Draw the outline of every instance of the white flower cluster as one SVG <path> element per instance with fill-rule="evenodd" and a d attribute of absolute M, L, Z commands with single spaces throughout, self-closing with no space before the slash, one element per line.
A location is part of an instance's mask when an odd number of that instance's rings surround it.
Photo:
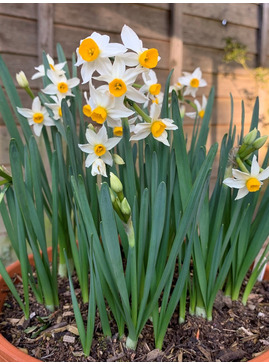
<path fill-rule="evenodd" d="M 122 125 L 122 118 L 129 118 L 131 136 L 130 140 L 141 140 L 151 134 L 155 139 L 169 146 L 167 130 L 174 130 L 178 128 L 170 118 L 160 119 L 161 107 L 163 99 L 163 94 L 154 69 L 160 60 L 158 50 L 154 48 L 145 48 L 136 33 L 128 26 L 124 25 L 121 32 L 122 43 L 111 43 L 109 35 L 104 35 L 94 32 L 88 37 L 80 41 L 80 44 L 76 50 L 77 57 L 76 66 L 81 68 L 81 76 L 83 84 L 89 83 L 89 93 L 83 92 L 86 103 L 83 107 L 83 114 L 101 127 L 96 129 L 91 123 L 87 129 L 86 136 L 87 144 L 79 144 L 79 148 L 88 155 L 85 162 L 86 167 L 92 166 L 92 175 L 101 174 L 106 176 L 106 164 L 112 166 L 113 160 L 110 150 L 120 141 L 123 132 Z M 52 58 L 47 54 L 49 69 L 45 69 L 44 64 L 36 67 L 36 72 L 31 79 L 35 79 L 46 76 L 52 82 L 40 91 L 50 96 L 51 101 L 43 105 L 38 97 L 33 99 L 32 109 L 18 108 L 18 112 L 28 119 L 29 124 L 33 125 L 34 133 L 39 137 L 43 126 L 53 126 L 57 122 L 62 121 L 61 103 L 63 98 L 67 98 L 67 102 L 70 107 L 70 97 L 75 97 L 71 90 L 78 85 L 80 81 L 77 77 L 68 79 L 65 70 L 65 62 L 56 64 Z M 184 74 L 183 80 L 188 84 L 187 89 L 193 95 L 199 87 L 203 87 L 206 83 L 201 77 L 201 70 L 196 69 L 193 74 Z M 107 127 L 113 128 L 114 138 L 108 138 Z M 149 107 L 149 115 L 145 114 L 142 110 Z M 136 83 L 139 75 L 141 84 Z M 47 108 L 52 110 L 49 115 Z"/>

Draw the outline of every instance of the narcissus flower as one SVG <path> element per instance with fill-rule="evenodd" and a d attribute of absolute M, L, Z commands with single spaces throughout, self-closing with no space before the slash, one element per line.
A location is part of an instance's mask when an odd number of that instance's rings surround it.
<path fill-rule="evenodd" d="M 103 176 L 107 177 L 106 168 L 106 166 L 104 162 L 100 157 L 93 162 L 92 167 L 91 173 L 93 176 L 98 175 L 103 175 Z"/>
<path fill-rule="evenodd" d="M 126 107 L 123 102 L 123 98 L 116 98 L 110 94 L 109 90 L 100 87 L 96 89 L 90 84 L 90 97 L 88 100 L 86 94 L 84 94 L 87 104 L 91 110 L 90 116 L 92 120 L 99 124 L 103 124 L 106 120 L 110 127 L 121 126 L 121 117 L 128 117 L 135 112 Z"/>
<path fill-rule="evenodd" d="M 186 87 L 183 94 L 185 96 L 190 94 L 192 97 L 196 97 L 196 93 L 199 87 L 204 87 L 208 84 L 207 83 L 203 78 L 202 80 L 202 73 L 200 69 L 200 67 L 199 67 L 195 69 L 193 73 L 189 73 L 185 72 L 183 76 L 178 79 L 178 82 Z"/>
<path fill-rule="evenodd" d="M 111 63 L 108 57 L 113 57 L 126 52 L 126 48 L 122 45 L 117 43 L 109 43 L 110 37 L 106 35 L 102 35 L 98 33 L 94 32 L 90 36 L 80 41 L 80 46 L 76 49 L 77 55 L 77 61 L 75 65 L 78 66 L 82 65 L 81 72 L 83 83 L 90 82 L 93 72 L 96 71 L 99 73 L 103 73 L 104 69 Z"/>
<path fill-rule="evenodd" d="M 131 66 L 139 66 L 146 70 L 154 68 L 157 66 L 158 62 L 161 58 L 159 56 L 158 50 L 154 48 L 149 49 L 144 47 L 142 42 L 134 31 L 128 26 L 124 25 L 122 29 L 121 36 L 122 41 L 125 47 L 133 51 L 134 52 L 128 52 L 121 56 L 125 60 L 126 65 Z"/>
<path fill-rule="evenodd" d="M 149 124 L 148 122 L 144 123 L 139 123 L 133 128 L 134 135 L 131 136 L 130 140 L 140 140 L 145 138 L 151 134 L 157 140 L 168 146 L 170 145 L 167 139 L 168 134 L 166 130 L 176 130 L 178 127 L 175 125 L 173 120 L 168 118 L 160 119 L 159 118 L 161 111 L 161 107 L 155 103 L 151 105 L 150 112 L 150 117 L 152 120 Z"/>
<path fill-rule="evenodd" d="M 147 97 L 133 87 L 133 83 L 134 83 L 138 74 L 141 73 L 141 70 L 135 69 L 130 68 L 126 70 L 126 66 L 124 61 L 120 58 L 116 57 L 112 65 L 111 62 L 104 74 L 94 78 L 100 81 L 104 81 L 109 84 L 100 86 L 101 89 L 108 89 L 111 95 L 112 95 L 116 98 L 127 97 L 136 102 L 141 103 L 146 101 Z"/>
<path fill-rule="evenodd" d="M 195 119 L 197 115 L 202 119 L 204 116 L 205 111 L 207 103 L 207 99 L 203 94 L 202 101 L 202 105 L 198 100 L 194 100 L 194 102 L 197 108 L 197 112 L 186 112 L 186 116 L 190 117 L 191 118 Z"/>
<path fill-rule="evenodd" d="M 47 85 L 42 91 L 47 94 L 52 95 L 56 95 L 60 101 L 61 100 L 68 96 L 74 96 L 72 93 L 72 88 L 76 87 L 80 82 L 79 78 L 75 77 L 70 79 L 67 79 L 65 75 L 59 76 L 53 71 L 48 69 L 47 74 L 48 78 L 52 81 L 52 84 Z"/>
<path fill-rule="evenodd" d="M 54 121 L 55 120 L 62 120 L 62 113 L 61 104 L 61 100 L 56 97 L 58 96 L 51 96 L 51 99 L 55 102 L 53 103 L 45 103 L 45 107 L 46 106 L 52 110 L 53 114 Z M 67 104 L 70 108 L 70 100 L 67 100 Z"/>
<path fill-rule="evenodd" d="M 269 167 L 268 167 L 260 173 L 260 168 L 257 159 L 256 155 L 254 155 L 252 161 L 250 174 L 236 169 L 232 169 L 232 174 L 234 178 L 229 177 L 224 180 L 223 183 L 230 187 L 239 189 L 238 193 L 235 200 L 242 198 L 250 192 L 255 192 L 259 190 L 262 185 L 262 181 L 269 178 Z"/>
<path fill-rule="evenodd" d="M 118 144 L 121 139 L 116 137 L 108 138 L 107 133 L 106 127 L 103 125 L 97 133 L 93 130 L 87 127 L 86 134 L 86 138 L 89 144 L 78 144 L 79 148 L 84 152 L 88 154 L 87 159 L 86 157 L 85 164 L 86 168 L 90 167 L 96 160 L 100 158 L 105 164 L 112 166 L 113 164 L 113 159 L 111 154 L 109 151 Z M 93 174 L 98 170 L 98 166 L 90 172 Z M 101 168 L 101 165 L 99 165 L 99 168 Z"/>
<path fill-rule="evenodd" d="M 39 137 L 41 133 L 43 126 L 54 126 L 55 124 L 53 120 L 49 116 L 48 112 L 45 107 L 41 105 L 40 99 L 37 97 L 35 97 L 32 103 L 32 109 L 25 108 L 21 108 L 17 107 L 18 112 L 23 116 L 28 119 L 29 125 L 33 126 L 34 133 Z"/>
<path fill-rule="evenodd" d="M 63 69 L 66 63 L 67 62 L 63 62 L 56 64 L 55 63 L 51 56 L 48 53 L 47 55 L 47 59 L 50 67 L 56 74 L 60 76 L 65 74 L 65 71 Z M 32 80 L 46 76 L 45 75 L 45 68 L 43 64 L 35 68 L 38 72 L 34 74 L 31 78 Z"/>

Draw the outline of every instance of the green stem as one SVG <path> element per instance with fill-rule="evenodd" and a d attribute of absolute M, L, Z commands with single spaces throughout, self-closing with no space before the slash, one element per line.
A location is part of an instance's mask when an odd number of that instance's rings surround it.
<path fill-rule="evenodd" d="M 128 221 L 125 225 L 125 230 L 128 238 L 129 248 L 129 256 L 131 260 L 131 288 L 132 310 L 132 320 L 135 327 L 136 327 L 137 321 L 138 302 L 137 285 L 137 278 L 136 257 L 135 235 L 132 221 L 131 216 Z"/>
<path fill-rule="evenodd" d="M 246 168 L 241 159 L 238 155 L 236 158 L 236 161 L 238 165 L 241 170 L 242 171 L 246 173 L 249 173 L 248 169 Z"/>
<path fill-rule="evenodd" d="M 128 99 L 127 100 L 130 105 L 146 122 L 151 123 L 152 120 L 151 119 L 138 105 L 134 102 Z"/>

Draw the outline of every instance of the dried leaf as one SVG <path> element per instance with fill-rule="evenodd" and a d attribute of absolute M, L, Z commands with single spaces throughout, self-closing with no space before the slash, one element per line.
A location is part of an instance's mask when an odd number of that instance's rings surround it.
<path fill-rule="evenodd" d="M 67 335 L 64 335 L 63 338 L 63 342 L 74 343 L 75 341 L 75 337 Z"/>

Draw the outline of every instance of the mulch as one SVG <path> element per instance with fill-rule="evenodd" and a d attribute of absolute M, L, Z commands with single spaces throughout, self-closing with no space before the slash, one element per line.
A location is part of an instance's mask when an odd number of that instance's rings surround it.
<path fill-rule="evenodd" d="M 54 362 L 78 362 L 82 361 L 95 362 L 214 362 L 231 362 L 248 361 L 265 350 L 269 350 L 269 282 L 257 282 L 245 307 L 240 301 L 233 301 L 219 293 L 214 306 L 212 322 L 199 317 L 186 314 L 186 322 L 178 324 L 178 312 L 176 311 L 173 316 L 164 340 L 162 351 L 155 349 L 152 323 L 148 321 L 139 338 L 136 351 L 125 348 L 126 337 L 118 338 L 117 328 L 111 318 L 112 338 L 105 338 L 102 333 L 101 324 L 97 314 L 93 341 L 90 356 L 84 357 L 73 312 L 70 292 L 67 279 L 61 279 L 59 284 L 60 306 L 54 313 L 49 312 L 31 296 L 31 304 L 30 308 L 31 316 L 30 320 L 25 320 L 22 312 L 10 293 L 7 297 L 0 320 L 0 333 L 14 345 L 30 355 L 43 361 Z M 87 318 L 87 305 L 82 303 L 80 307 L 83 317 Z M 79 285 L 74 281 L 78 300 L 80 296 Z"/>

